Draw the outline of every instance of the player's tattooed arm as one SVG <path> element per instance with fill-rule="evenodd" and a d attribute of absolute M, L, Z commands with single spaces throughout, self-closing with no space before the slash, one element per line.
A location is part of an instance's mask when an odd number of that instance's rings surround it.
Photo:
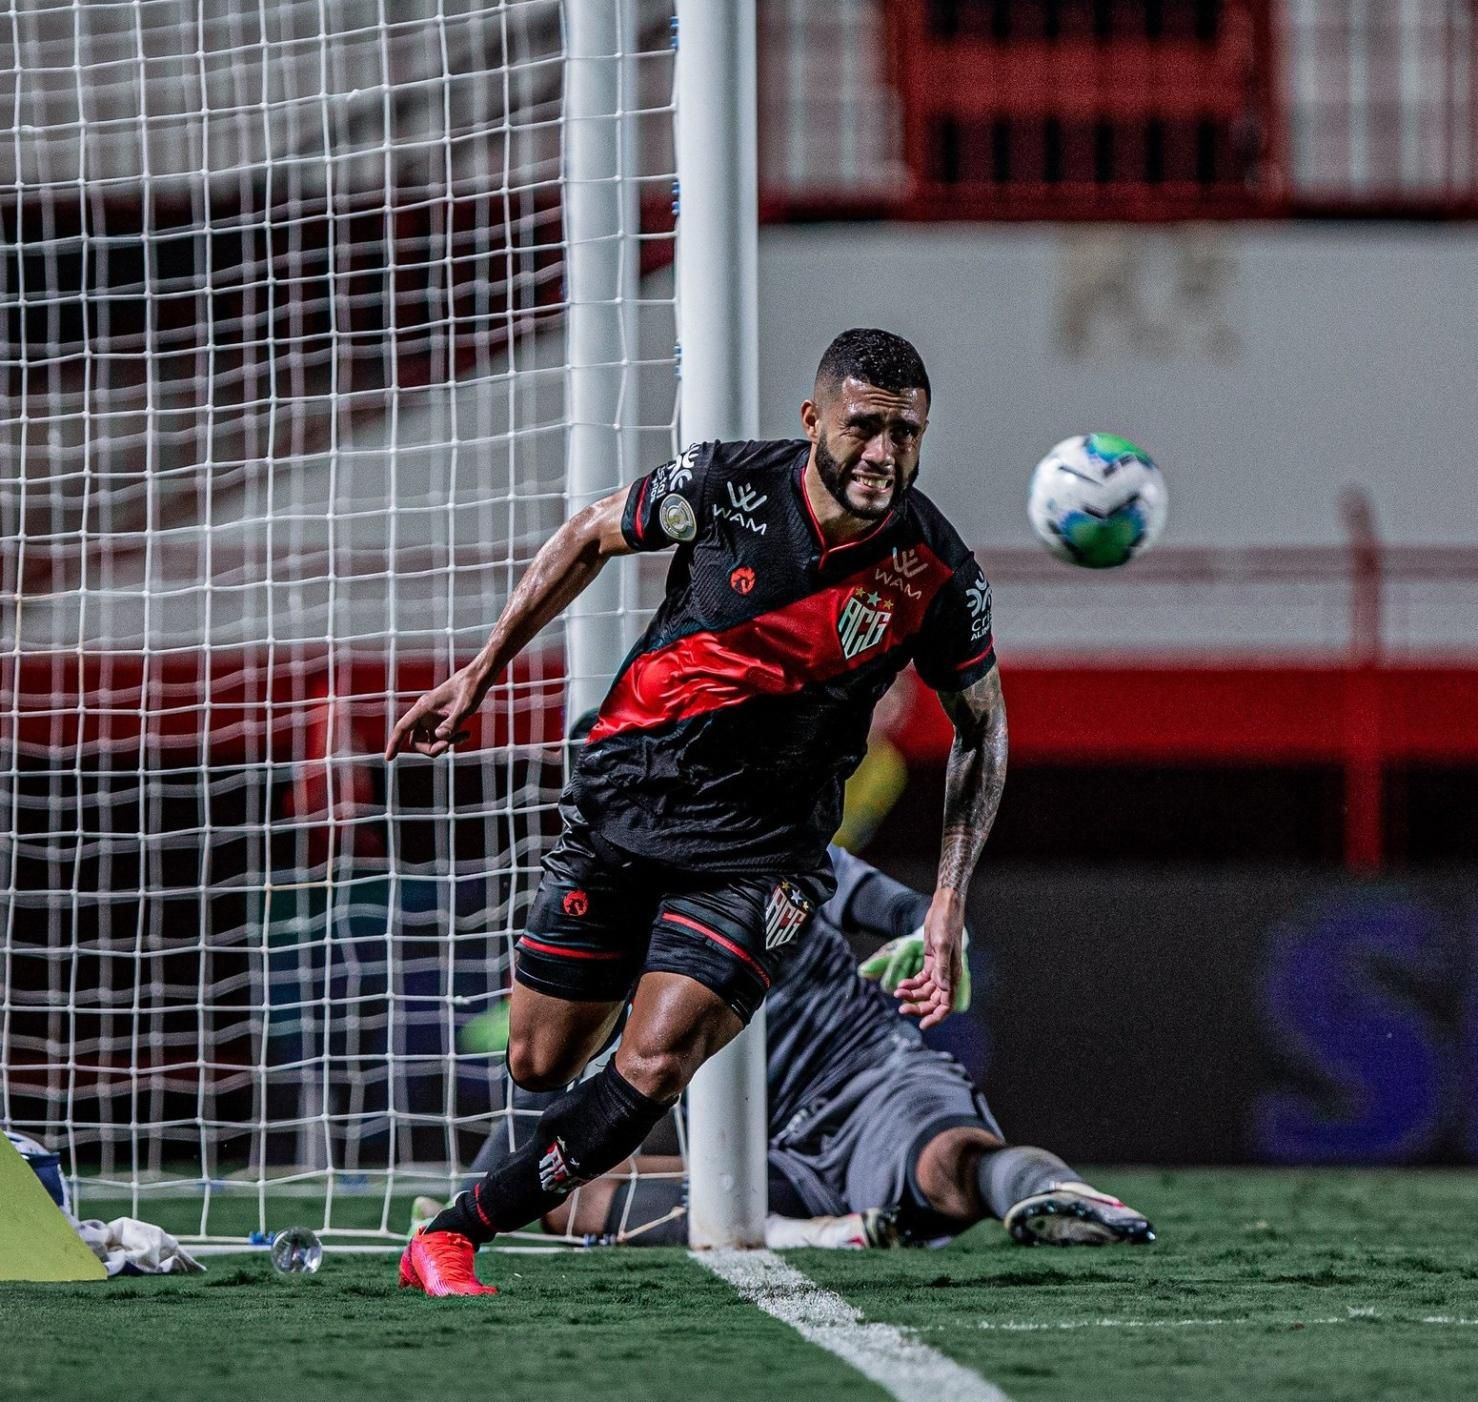
<path fill-rule="evenodd" d="M 954 991 L 964 978 L 963 939 L 967 887 L 999 808 L 1006 775 L 1008 742 L 1006 718 L 998 670 L 994 671 L 961 693 L 941 693 L 941 700 L 955 727 L 955 736 L 948 761 L 941 856 L 936 888 L 924 926 L 925 951 L 923 972 L 899 984 L 897 991 L 905 1014 L 918 1017 L 925 1029 L 943 1020 L 952 1009 Z"/>
<path fill-rule="evenodd" d="M 943 835 L 937 885 L 964 894 L 999 809 L 1007 770 L 1008 734 L 999 670 L 995 669 L 963 692 L 942 694 L 940 699 L 956 729 L 947 767 Z"/>
<path fill-rule="evenodd" d="M 620 527 L 629 488 L 623 488 L 570 517 L 541 548 L 509 598 L 485 646 L 474 659 L 420 699 L 404 714 L 390 735 L 385 754 L 387 761 L 404 750 L 435 757 L 469 737 L 466 722 L 478 710 L 495 679 L 545 625 L 559 615 L 595 578 L 608 558 L 631 552 Z"/>

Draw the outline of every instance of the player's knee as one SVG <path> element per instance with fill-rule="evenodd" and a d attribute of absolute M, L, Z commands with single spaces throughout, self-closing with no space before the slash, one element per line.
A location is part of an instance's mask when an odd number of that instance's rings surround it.
<path fill-rule="evenodd" d="M 624 1046 L 618 1056 L 618 1070 L 631 1086 L 650 1099 L 665 1105 L 676 1101 L 687 1085 L 693 1070 L 686 1057 L 674 1050 L 666 1048 L 644 1049 L 638 1046 L 629 1049 Z"/>
<path fill-rule="evenodd" d="M 536 1037 L 515 1035 L 510 1038 L 507 1050 L 507 1071 L 515 1085 L 528 1091 L 546 1091 L 560 1089 L 576 1079 L 583 1069 L 585 1059 L 582 1055 L 547 1042 L 541 1043 Z"/>
<path fill-rule="evenodd" d="M 985 1130 L 971 1126 L 945 1131 L 935 1136 L 920 1151 L 914 1170 L 918 1187 L 934 1211 L 959 1221 L 975 1221 L 987 1215 L 977 1181 L 977 1169 L 982 1155 L 1002 1146 L 1002 1141 Z"/>

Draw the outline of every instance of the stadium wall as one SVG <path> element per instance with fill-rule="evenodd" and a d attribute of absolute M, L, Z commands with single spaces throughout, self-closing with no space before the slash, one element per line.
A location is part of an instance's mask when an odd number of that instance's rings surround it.
<path fill-rule="evenodd" d="M 1469 453 L 1474 324 L 1478 322 L 1478 242 L 1464 225 L 1214 224 L 1151 228 L 1090 225 L 938 226 L 875 224 L 769 227 L 761 239 L 762 429 L 769 435 L 795 432 L 798 397 L 830 332 L 847 324 L 882 324 L 918 340 L 931 371 L 937 408 L 924 456 L 925 483 L 971 542 L 988 548 L 1029 542 L 1024 506 L 1030 466 L 1058 439 L 1086 429 L 1113 429 L 1147 445 L 1171 476 L 1169 543 L 1204 545 L 1318 544 L 1342 538 L 1336 498 L 1350 484 L 1367 489 L 1384 539 L 1423 544 L 1478 541 L 1478 518 L 1455 507 L 1474 498 Z"/>
<path fill-rule="evenodd" d="M 1289 864 L 1167 866 L 1140 862 L 1033 866 L 987 860 L 971 895 L 976 1000 L 971 1013 L 950 1031 L 954 1048 L 981 1077 L 1008 1137 L 1048 1144 L 1077 1162 L 1445 1164 L 1478 1162 L 1478 904 L 1470 875 L 1360 882 Z M 933 864 L 922 860 L 901 865 L 898 874 L 927 887 Z"/>
<path fill-rule="evenodd" d="M 1347 487 L 1364 489 L 1384 542 L 1417 546 L 1478 543 L 1478 521 L 1456 508 L 1473 496 L 1468 454 L 1472 324 L 1478 320 L 1478 244 L 1457 228 L 1235 225 L 1121 229 L 1084 226 L 877 225 L 768 226 L 760 246 L 761 432 L 798 433 L 798 407 L 828 336 L 846 324 L 881 322 L 917 338 L 930 363 L 938 405 L 924 459 L 925 482 L 996 576 L 1001 633 L 1018 652 L 1066 645 L 1139 654 L 1221 642 L 1299 652 L 1330 643 L 1328 617 L 1343 618 L 1344 596 L 1258 610 L 1237 597 L 1208 625 L 1209 590 L 1179 591 L 1150 610 L 1102 576 L 1054 610 L 1000 579 L 1000 550 L 1034 551 L 1023 509 L 1030 466 L 1058 438 L 1087 427 L 1113 428 L 1143 440 L 1170 474 L 1171 515 L 1165 547 L 1317 546 L 1344 540 L 1338 499 Z M 395 635 L 405 647 L 446 630 L 438 568 L 452 560 L 458 575 L 450 625 L 472 643 L 510 582 L 506 564 L 526 561 L 562 510 L 563 432 L 511 436 L 506 362 L 496 354 L 484 373 L 447 387 L 402 392 L 395 417 L 366 412 L 341 426 L 335 451 L 292 454 L 274 468 L 271 494 L 252 478 L 213 493 L 202 519 L 176 521 L 153 554 L 114 550 L 83 611 L 74 584 L 58 566 L 29 600 L 20 640 L 23 651 L 124 644 L 233 646 L 260 634 L 267 612 L 281 638 Z M 1404 606 L 1424 648 L 1467 651 L 1473 594 L 1462 589 Z M 530 395 L 557 403 L 563 376 L 557 338 L 536 336 L 519 352 Z M 672 353 L 671 319 L 653 313 L 640 324 L 639 355 L 654 368 Z M 280 551 L 314 551 L 325 565 L 311 581 L 286 581 L 265 563 Z M 671 292 L 671 268 L 656 267 L 643 280 L 643 302 L 660 311 Z M 643 422 L 664 423 L 656 369 L 642 377 Z M 664 427 L 634 445 L 643 465 L 660 461 L 669 440 Z M 52 470 L 11 454 L 0 476 Z M 518 510 L 496 488 L 513 471 L 521 481 Z M 660 569 L 648 571 L 643 593 L 655 599 Z"/>

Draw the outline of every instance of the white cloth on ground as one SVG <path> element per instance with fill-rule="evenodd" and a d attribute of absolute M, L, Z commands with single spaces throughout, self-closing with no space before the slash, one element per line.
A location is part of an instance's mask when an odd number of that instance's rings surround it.
<path fill-rule="evenodd" d="M 105 1266 L 109 1278 L 121 1274 L 172 1274 L 203 1273 L 206 1268 L 192 1257 L 173 1236 L 156 1226 L 132 1218 L 120 1217 L 109 1222 L 72 1219 L 79 1235 Z"/>

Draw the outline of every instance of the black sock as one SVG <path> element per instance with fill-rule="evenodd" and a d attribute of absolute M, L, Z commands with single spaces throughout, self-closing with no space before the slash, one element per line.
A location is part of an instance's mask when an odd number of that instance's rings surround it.
<path fill-rule="evenodd" d="M 992 1216 L 1002 1219 L 1016 1203 L 1030 1196 L 1051 1190 L 1065 1182 L 1076 1181 L 1077 1176 L 1064 1161 L 1047 1151 L 1029 1146 L 1006 1146 L 982 1153 L 976 1171 L 981 1197 Z"/>
<path fill-rule="evenodd" d="M 642 1094 L 619 1074 L 613 1060 L 600 1072 L 558 1098 L 541 1116 L 530 1139 L 432 1220 L 427 1231 L 458 1231 L 478 1243 L 490 1240 L 496 1233 L 521 1228 L 554 1208 L 579 1185 L 601 1176 L 634 1152 L 670 1107 Z"/>

